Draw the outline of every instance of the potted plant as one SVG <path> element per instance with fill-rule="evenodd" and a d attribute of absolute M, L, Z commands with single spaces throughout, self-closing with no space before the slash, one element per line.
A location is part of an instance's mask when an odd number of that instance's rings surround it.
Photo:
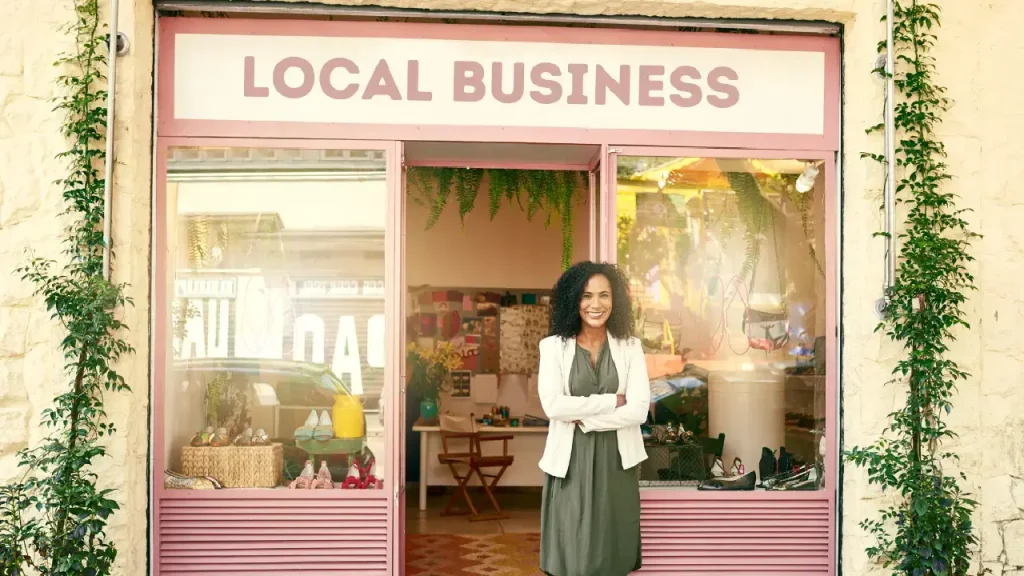
<path fill-rule="evenodd" d="M 407 349 L 407 365 L 409 376 L 409 390 L 420 397 L 420 416 L 426 422 L 436 421 L 438 417 L 440 394 L 443 390 L 448 390 L 451 382 L 451 372 L 462 367 L 462 359 L 450 342 L 439 342 L 431 349 L 422 348 L 410 342 Z"/>

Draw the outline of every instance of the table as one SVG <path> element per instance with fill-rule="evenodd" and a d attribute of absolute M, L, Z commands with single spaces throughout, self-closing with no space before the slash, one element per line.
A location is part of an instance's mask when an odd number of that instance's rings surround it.
<path fill-rule="evenodd" d="M 502 478 L 501 485 L 518 486 L 543 486 L 543 473 L 538 466 L 542 454 L 548 428 L 543 426 L 498 427 L 492 426 L 478 426 L 477 431 L 482 434 L 509 434 L 516 437 L 509 445 L 509 453 L 515 457 L 515 462 Z M 413 426 L 412 430 L 421 434 L 420 457 L 419 509 L 424 512 L 427 507 L 427 487 L 432 475 L 437 477 L 433 484 L 438 485 L 456 485 L 449 470 L 441 466 L 436 457 L 442 450 L 439 425 L 427 425 L 418 420 Z M 435 466 L 432 470 L 431 463 Z"/>

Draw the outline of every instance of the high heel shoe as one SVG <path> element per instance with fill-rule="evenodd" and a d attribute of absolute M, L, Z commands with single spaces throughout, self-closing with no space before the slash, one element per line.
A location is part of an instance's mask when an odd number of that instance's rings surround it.
<path fill-rule="evenodd" d="M 318 424 L 318 418 L 315 410 L 312 410 L 303 425 L 295 430 L 294 436 L 297 441 L 307 441 L 312 439 L 314 435 L 314 430 Z"/>
<path fill-rule="evenodd" d="M 320 468 L 315 479 L 312 482 L 310 487 L 313 489 L 333 489 L 333 479 L 328 467 L 325 459 L 321 463 Z"/>
<path fill-rule="evenodd" d="M 313 438 L 319 441 L 326 441 L 332 439 L 334 436 L 333 423 L 327 410 L 324 410 L 321 414 L 318 422 L 313 431 Z"/>
<path fill-rule="evenodd" d="M 756 474 L 751 472 L 740 476 L 725 478 L 711 478 L 701 482 L 697 489 L 703 491 L 750 491 L 755 489 Z"/>
<path fill-rule="evenodd" d="M 313 468 L 312 461 L 306 460 L 305 465 L 300 475 L 288 485 L 290 489 L 306 489 L 310 487 L 315 478 Z"/>
<path fill-rule="evenodd" d="M 745 466 L 743 465 L 742 461 L 739 457 L 735 457 L 733 464 L 730 470 L 730 476 L 741 476 L 746 474 Z"/>
<path fill-rule="evenodd" d="M 710 470 L 710 477 L 723 477 L 725 473 L 724 472 L 724 466 L 720 458 L 716 457 L 712 466 Z"/>
<path fill-rule="evenodd" d="M 798 471 L 792 471 L 788 473 L 782 474 L 772 478 L 766 479 L 762 484 L 766 490 L 787 490 L 787 486 L 791 486 L 804 481 L 811 477 L 814 468 L 809 468 Z"/>
<path fill-rule="evenodd" d="M 769 447 L 763 447 L 761 456 L 758 467 L 759 477 L 763 484 L 763 481 L 777 474 L 777 466 L 778 464 L 774 453 Z"/>
<path fill-rule="evenodd" d="M 359 489 L 362 483 L 359 468 L 355 462 L 350 466 L 345 479 L 341 484 L 340 489 Z"/>
<path fill-rule="evenodd" d="M 784 473 L 792 471 L 792 459 L 791 455 L 784 446 L 779 448 L 778 465 L 778 473 Z"/>
<path fill-rule="evenodd" d="M 359 468 L 361 478 L 360 489 L 366 489 L 375 486 L 377 482 L 375 458 L 371 456 L 367 462 L 363 466 Z"/>
<path fill-rule="evenodd" d="M 775 490 L 786 491 L 802 491 L 815 490 L 820 487 L 819 478 L 816 469 L 811 468 L 776 486 Z"/>

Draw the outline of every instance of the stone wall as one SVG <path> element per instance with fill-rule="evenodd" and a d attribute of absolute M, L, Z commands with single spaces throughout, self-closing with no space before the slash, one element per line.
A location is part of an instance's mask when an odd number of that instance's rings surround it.
<path fill-rule="evenodd" d="M 1024 576 L 1024 390 L 1018 384 L 1024 361 L 1024 298 L 1016 280 L 1024 271 L 1023 201 L 1016 199 L 1010 183 L 1024 168 L 1024 118 L 1017 101 L 1022 82 L 1013 65 L 1024 57 L 1024 37 L 1011 23 L 1024 20 L 1024 2 L 997 0 L 983 3 L 940 0 L 946 14 L 937 49 L 940 79 L 956 103 L 941 130 L 955 179 L 949 186 L 961 195 L 975 229 L 986 236 L 975 244 L 975 274 L 980 288 L 968 304 L 971 331 L 962 331 L 952 352 L 974 376 L 962 386 L 950 423 L 962 434 L 956 445 L 969 488 L 982 503 L 977 519 L 982 540 L 974 572 Z M 844 24 L 844 347 L 842 361 L 845 444 L 866 444 L 878 435 L 900 392 L 884 385 L 899 350 L 874 333 L 873 302 L 880 294 L 884 244 L 870 235 L 881 228 L 880 201 L 881 171 L 858 156 L 861 151 L 881 151 L 880 139 L 864 135 L 864 128 L 881 120 L 882 83 L 871 75 L 877 41 L 884 37 L 881 0 L 372 0 L 345 0 L 345 4 L 382 4 L 397 7 L 600 14 L 827 20 Z M 114 231 L 120 256 L 115 268 L 118 279 L 132 282 L 136 306 L 127 317 L 138 354 L 123 367 L 136 393 L 111 399 L 109 411 L 121 429 L 100 469 L 106 483 L 116 488 L 124 509 L 113 521 L 112 534 L 120 542 L 120 574 L 143 574 L 145 563 L 148 348 L 148 298 L 152 16 L 149 0 L 123 1 L 121 25 L 130 32 L 133 53 L 119 62 L 118 144 Z M 54 56 L 67 42 L 53 27 L 68 18 L 68 1 L 0 2 L 0 19 L 7 29 L 0 39 L 0 272 L 23 262 L 22 251 L 30 246 L 43 255 L 58 255 L 59 190 L 49 183 L 60 175 L 60 165 L 51 157 L 63 147 L 48 98 L 53 97 Z M 33 423 L 62 382 L 59 355 L 54 352 L 60 334 L 22 282 L 12 277 L 0 282 L 0 482 L 14 476 L 13 451 L 41 437 Z M 882 573 L 862 552 L 870 543 L 857 524 L 883 504 L 877 491 L 866 486 L 863 471 L 847 468 L 844 483 L 842 554 L 844 574 Z"/>
<path fill-rule="evenodd" d="M 58 27 L 73 19 L 71 0 L 34 0 L 30 2 L 0 2 L 0 212 L 0 482 L 5 483 L 23 474 L 16 466 L 16 450 L 38 443 L 46 432 L 36 425 L 40 414 L 67 383 L 58 346 L 63 334 L 31 292 L 32 287 L 13 274 L 13 270 L 26 262 L 26 250 L 45 258 L 61 258 L 60 235 L 64 226 L 61 188 L 52 182 L 64 175 L 64 165 L 53 157 L 67 147 L 60 133 L 61 119 L 53 110 L 56 93 L 55 78 L 62 72 L 52 65 L 60 52 L 74 48 Z M 116 499 L 123 510 L 111 519 L 110 534 L 118 544 L 118 574 L 145 575 L 147 558 L 147 485 L 149 357 L 149 239 L 153 16 L 150 2 L 121 2 L 120 26 L 132 40 L 131 54 L 119 59 L 114 204 L 115 280 L 129 282 L 136 305 L 124 315 L 130 330 L 128 339 L 138 352 L 119 368 L 135 392 L 107 398 L 107 409 L 119 432 L 108 442 L 109 456 L 96 464 L 103 486 L 116 489 Z"/>

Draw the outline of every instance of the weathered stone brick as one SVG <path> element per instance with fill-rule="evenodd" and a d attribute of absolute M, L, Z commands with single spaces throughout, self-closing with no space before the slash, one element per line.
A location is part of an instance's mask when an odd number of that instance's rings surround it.
<path fill-rule="evenodd" d="M 0 454 L 25 447 L 28 437 L 28 418 L 30 409 L 27 403 L 11 407 L 0 407 Z"/>

